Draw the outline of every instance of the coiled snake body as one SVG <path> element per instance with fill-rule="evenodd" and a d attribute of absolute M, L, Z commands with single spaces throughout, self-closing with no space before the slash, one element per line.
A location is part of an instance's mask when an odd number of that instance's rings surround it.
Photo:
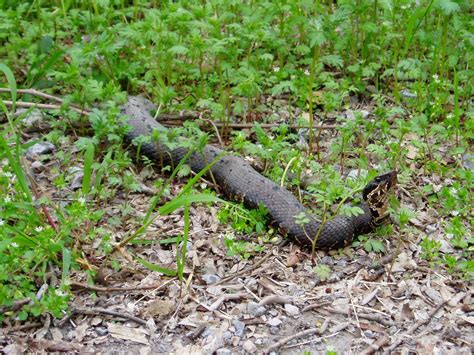
<path fill-rule="evenodd" d="M 213 179 L 226 195 L 231 198 L 243 200 L 244 204 L 252 208 L 257 208 L 261 203 L 265 206 L 272 221 L 291 238 L 303 245 L 311 245 L 316 237 L 316 249 L 329 249 L 338 248 L 346 245 L 357 235 L 370 231 L 385 217 L 389 192 L 396 183 L 396 173 L 392 172 L 379 176 L 368 184 L 363 191 L 363 195 L 365 202 L 360 205 L 364 212 L 360 215 L 351 217 L 339 215 L 323 224 L 316 220 L 311 218 L 305 207 L 297 200 L 293 194 L 262 175 L 255 170 L 246 162 L 237 156 L 227 155 L 219 158 L 210 168 Z M 121 107 L 122 114 L 128 117 L 127 124 L 131 127 L 126 136 L 126 140 L 129 144 L 136 138 L 142 136 L 150 136 L 153 130 L 166 131 L 164 127 L 154 120 L 146 108 L 142 98 L 129 97 L 127 103 Z M 140 153 L 146 156 L 159 166 L 168 164 L 177 165 L 186 154 L 188 149 L 183 148 L 169 149 L 163 142 L 145 142 L 140 144 Z M 195 173 L 202 170 L 223 151 L 207 144 L 202 151 L 192 153 L 186 162 Z M 296 217 L 304 211 L 310 219 L 309 223 L 301 224 L 296 223 Z"/>

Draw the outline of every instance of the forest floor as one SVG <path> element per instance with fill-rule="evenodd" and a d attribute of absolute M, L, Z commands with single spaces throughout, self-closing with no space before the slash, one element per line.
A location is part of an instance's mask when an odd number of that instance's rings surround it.
<path fill-rule="evenodd" d="M 147 245 L 139 244 L 116 250 L 107 257 L 97 252 L 98 242 L 81 241 L 83 269 L 71 271 L 70 282 L 74 296 L 70 303 L 70 313 L 60 320 L 46 314 L 30 322 L 6 325 L 0 332 L 4 354 L 44 351 L 115 353 L 204 353 L 208 354 L 253 353 L 372 353 L 376 351 L 412 353 L 472 354 L 474 333 L 473 285 L 447 271 L 444 267 L 432 267 L 421 254 L 420 240 L 427 233 L 435 237 L 448 254 L 450 246 L 440 227 L 436 211 L 411 196 L 409 186 L 401 184 L 396 193 L 402 204 L 418 212 L 410 221 L 410 233 L 401 233 L 395 225 L 392 234 L 384 241 L 385 253 L 369 252 L 359 245 L 332 252 L 317 252 L 313 261 L 306 250 L 300 250 L 296 244 L 266 244 L 262 251 L 247 259 L 230 255 L 223 239 L 233 235 L 238 239 L 246 238 L 219 222 L 217 216 L 220 206 L 191 206 L 190 211 L 191 226 L 183 283 L 175 277 L 167 277 L 133 261 L 129 251 L 153 263 L 165 266 L 173 266 L 176 259 L 176 244 L 160 244 L 159 240 L 181 233 L 184 225 L 182 209 L 157 219 L 148 229 L 144 237 L 152 241 Z M 81 171 L 73 144 L 78 138 L 71 134 L 61 145 L 26 157 L 25 163 L 43 193 L 58 204 L 65 203 L 74 195 L 74 175 Z M 126 193 L 119 191 L 107 205 L 99 205 L 94 208 L 103 213 L 99 226 L 115 231 L 109 242 L 116 243 L 130 230 L 134 229 L 145 214 L 155 191 L 153 181 L 160 177 L 158 172 L 145 168 L 133 171 L 142 192 Z M 62 190 L 53 185 L 57 169 L 70 171 L 70 180 Z M 334 135 L 329 131 L 324 131 L 320 138 L 320 149 L 330 146 Z M 170 188 L 169 200 L 180 191 L 183 181 L 176 178 Z M 95 285 L 88 284 L 87 269 L 96 270 Z M 41 132 L 23 134 L 25 142 L 40 138 Z M 316 275 L 314 265 L 327 266 L 327 275 Z M 56 153 L 60 150 L 72 152 L 71 158 L 66 162 Z M 52 268 L 50 273 L 59 277 L 61 270 Z M 354 105 L 354 111 L 362 110 L 361 105 Z M 371 107 L 366 106 L 362 109 L 370 114 Z M 205 188 L 210 183 L 203 181 L 200 188 Z M 350 110 L 340 114 L 350 117 Z"/>

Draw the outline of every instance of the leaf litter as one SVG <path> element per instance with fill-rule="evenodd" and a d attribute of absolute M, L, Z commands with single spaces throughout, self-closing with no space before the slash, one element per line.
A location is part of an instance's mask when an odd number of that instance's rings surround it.
<path fill-rule="evenodd" d="M 395 235 L 388 243 L 386 256 L 356 248 L 326 253 L 318 252 L 314 262 L 294 245 L 268 245 L 265 251 L 247 260 L 228 255 L 223 240 L 232 228 L 220 224 L 216 218 L 219 206 L 193 206 L 190 210 L 191 222 L 190 237 L 183 282 L 150 270 L 133 261 L 133 256 L 125 249 L 111 255 L 120 268 L 112 267 L 98 250 L 98 244 L 83 244 L 83 251 L 92 269 L 98 270 L 94 286 L 88 285 L 86 269 L 74 271 L 71 276 L 74 296 L 71 302 L 72 313 L 59 320 L 43 315 L 40 322 L 30 328 L 13 325 L 2 330 L 0 335 L 8 344 L 2 349 L 6 354 L 30 351 L 104 352 L 123 351 L 144 354 L 159 352 L 210 353 L 222 354 L 239 353 L 291 353 L 336 351 L 340 353 L 372 353 L 378 351 L 411 351 L 421 353 L 472 354 L 474 338 L 473 284 L 459 279 L 421 258 L 420 240 L 425 232 L 442 241 L 447 239 L 440 228 L 437 212 L 402 191 L 402 204 L 420 212 L 410 220 L 413 227 L 412 236 Z M 137 228 L 149 205 L 153 189 L 151 182 L 158 174 L 149 171 L 137 177 L 144 193 L 118 194 L 109 205 L 104 207 L 104 220 L 115 233 L 111 236 L 112 242 L 118 242 L 129 232 Z M 182 209 L 154 221 L 141 238 L 148 243 L 132 245 L 127 249 L 150 262 L 172 268 L 176 260 L 177 244 L 160 244 L 159 240 L 175 237 L 183 231 Z M 54 176 L 48 175 L 52 164 L 61 164 L 51 159 L 37 164 L 35 178 L 52 199 L 64 198 L 51 186 Z M 447 184 L 436 176 L 420 178 L 412 184 L 430 184 L 436 190 Z M 314 271 L 316 264 L 324 267 L 328 274 L 320 278 Z M 171 198 L 181 191 L 179 182 L 174 182 L 170 189 Z M 416 147 L 408 146 L 408 159 L 414 159 L 417 153 Z M 450 243 L 444 242 L 442 252 L 449 252 Z M 121 218 L 125 204 L 128 212 Z"/>

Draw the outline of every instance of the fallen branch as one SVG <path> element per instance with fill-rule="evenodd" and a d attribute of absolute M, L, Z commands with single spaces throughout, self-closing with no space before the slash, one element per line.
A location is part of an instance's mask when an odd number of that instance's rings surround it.
<path fill-rule="evenodd" d="M 292 340 L 302 337 L 316 334 L 318 335 L 323 334 L 326 330 L 329 324 L 330 320 L 326 319 L 323 324 L 320 328 L 311 328 L 297 333 L 284 338 L 268 347 L 264 352 L 265 353 L 269 353 L 281 347 Z"/>
<path fill-rule="evenodd" d="M 254 127 L 254 123 L 229 123 L 218 121 L 214 123 L 216 127 L 226 127 L 234 129 L 246 129 Z M 337 125 L 315 125 L 311 128 L 314 130 L 325 129 L 334 129 L 340 126 Z M 265 128 L 271 128 L 280 127 L 284 124 L 280 123 L 259 123 L 260 127 Z M 310 127 L 305 125 L 290 124 L 286 126 L 291 129 L 310 129 Z M 165 125 L 172 126 L 178 126 L 182 124 L 180 122 L 164 120 L 160 122 Z"/>
<path fill-rule="evenodd" d="M 381 317 L 381 315 L 379 314 L 371 314 L 357 313 L 357 316 L 360 318 L 377 322 L 387 327 L 393 326 L 393 322 Z M 339 314 L 349 316 L 352 314 L 352 311 L 348 311 L 331 308 L 327 307 L 323 309 L 326 310 L 330 312 L 335 314 Z"/>
<path fill-rule="evenodd" d="M 409 328 L 407 330 L 404 334 L 400 335 L 397 340 L 396 340 L 385 350 L 384 354 L 389 354 L 403 342 L 403 338 L 411 336 L 413 336 L 415 331 L 421 326 L 430 322 L 434 316 L 447 302 L 448 301 L 444 301 L 439 304 L 433 309 L 432 310 L 425 319 L 421 319 Z"/>
<path fill-rule="evenodd" d="M 76 282 L 72 281 L 71 283 L 70 281 L 70 286 L 93 291 L 100 292 L 126 292 L 140 290 L 144 290 L 157 289 L 163 286 L 165 284 L 163 283 L 151 285 L 138 286 L 122 287 L 105 287 L 92 285 L 88 285 L 84 283 Z"/>
<path fill-rule="evenodd" d="M 272 295 L 268 296 L 267 296 L 260 300 L 258 304 L 259 306 L 263 306 L 271 304 L 292 304 L 293 302 L 293 298 L 289 296 Z"/>
<path fill-rule="evenodd" d="M 390 340 L 388 336 L 384 336 L 384 337 L 376 341 L 375 343 L 371 344 L 359 354 L 363 355 L 370 355 L 379 350 L 383 347 L 388 344 Z"/>
<path fill-rule="evenodd" d="M 55 341 L 43 339 L 32 339 L 30 336 L 27 340 L 28 345 L 36 349 L 36 350 L 40 350 L 48 352 L 65 352 L 67 353 L 80 352 L 83 348 L 85 346 L 79 343 L 60 341 Z"/>
<path fill-rule="evenodd" d="M 247 293 L 236 293 L 234 294 L 228 294 L 220 296 L 219 298 L 208 307 L 206 308 L 211 312 L 216 311 L 224 302 L 232 300 L 237 300 L 242 298 L 246 298 L 248 296 Z"/>
<path fill-rule="evenodd" d="M 15 105 L 17 107 L 29 108 L 34 107 L 44 109 L 53 109 L 58 110 L 62 108 L 62 106 L 61 105 L 51 104 L 43 104 L 31 102 L 16 102 Z M 90 111 L 77 108 L 73 106 L 68 107 L 82 115 L 89 115 Z M 12 101 L 4 100 L 3 102 L 6 106 L 10 107 L 14 106 Z"/>
<path fill-rule="evenodd" d="M 117 311 L 108 310 L 103 308 L 97 307 L 88 308 L 80 307 L 72 307 L 71 309 L 72 313 L 81 314 L 86 315 L 97 316 L 98 313 L 117 317 L 133 321 L 141 325 L 146 325 L 146 321 L 142 319 L 132 315 L 126 313 L 122 313 Z"/>
<path fill-rule="evenodd" d="M 0 306 L 0 314 L 4 314 L 6 312 L 11 311 L 15 311 L 20 309 L 25 305 L 31 302 L 31 298 L 25 298 L 25 299 L 13 302 L 11 305 Z"/>
<path fill-rule="evenodd" d="M 248 273 L 257 268 L 266 261 L 269 257 L 273 255 L 272 253 L 269 253 L 263 257 L 258 261 L 256 263 L 252 265 L 248 268 L 240 271 L 232 275 L 225 277 L 219 281 L 214 284 L 214 286 L 216 286 L 222 284 L 235 278 L 243 275 Z"/>

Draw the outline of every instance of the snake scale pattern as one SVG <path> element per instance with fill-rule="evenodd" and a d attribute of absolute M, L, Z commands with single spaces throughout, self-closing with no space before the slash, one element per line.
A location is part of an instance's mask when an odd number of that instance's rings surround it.
<path fill-rule="evenodd" d="M 351 242 L 354 236 L 369 232 L 385 217 L 389 192 L 396 183 L 396 172 L 392 172 L 379 176 L 368 184 L 363 191 L 364 202 L 359 206 L 365 211 L 361 215 L 350 217 L 342 215 L 338 215 L 323 224 L 312 217 L 310 213 L 296 198 L 293 194 L 262 175 L 241 158 L 233 155 L 222 155 L 210 169 L 213 180 L 227 197 L 236 200 L 243 201 L 245 205 L 251 208 L 257 208 L 261 203 L 265 206 L 272 221 L 282 232 L 303 246 L 311 246 L 316 238 L 316 249 L 333 249 L 342 247 Z M 138 97 L 129 96 L 127 103 L 121 106 L 121 113 L 126 117 L 130 130 L 125 137 L 126 143 L 130 145 L 135 138 L 142 136 L 150 136 L 155 129 L 164 132 L 166 128 L 154 120 L 150 114 L 145 99 Z M 183 148 L 169 149 L 162 141 L 141 143 L 139 152 L 158 166 L 172 165 L 176 166 L 187 153 L 187 149 Z M 186 164 L 196 173 L 202 170 L 220 154 L 222 150 L 207 144 L 202 151 L 192 153 Z M 295 217 L 304 211 L 311 221 L 303 225 L 296 223 Z"/>

